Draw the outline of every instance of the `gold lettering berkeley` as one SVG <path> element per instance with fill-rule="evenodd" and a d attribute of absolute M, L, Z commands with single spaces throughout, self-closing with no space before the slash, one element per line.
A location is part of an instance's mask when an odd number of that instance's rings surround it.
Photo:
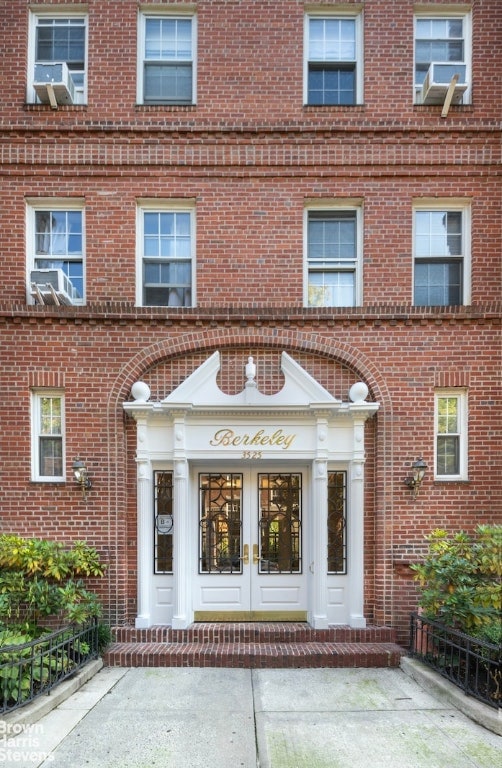
<path fill-rule="evenodd" d="M 271 434 L 266 433 L 264 429 L 259 429 L 254 435 L 250 434 L 239 434 L 230 429 L 226 428 L 217 431 L 209 442 L 210 446 L 221 447 L 244 446 L 279 447 L 284 450 L 289 449 L 296 437 L 296 434 L 285 434 L 282 429 L 278 429 Z"/>

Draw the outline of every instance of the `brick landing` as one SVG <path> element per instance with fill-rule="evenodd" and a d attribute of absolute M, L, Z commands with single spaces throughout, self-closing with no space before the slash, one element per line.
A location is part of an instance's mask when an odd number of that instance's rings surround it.
<path fill-rule="evenodd" d="M 221 667 L 233 668 L 336 667 L 398 667 L 404 650 L 395 643 L 394 630 L 384 627 L 368 627 L 360 630 L 339 626 L 317 631 L 305 623 L 199 623 L 183 630 L 174 630 L 170 627 L 154 627 L 142 630 L 131 627 L 117 627 L 113 629 L 115 641 L 104 654 L 104 663 L 109 666 L 138 667 Z"/>

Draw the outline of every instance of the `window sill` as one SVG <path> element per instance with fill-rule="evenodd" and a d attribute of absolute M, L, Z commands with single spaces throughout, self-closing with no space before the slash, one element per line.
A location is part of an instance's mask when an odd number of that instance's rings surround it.
<path fill-rule="evenodd" d="M 151 111 L 155 110 L 166 111 L 193 111 L 197 108 L 197 104 L 193 104 L 157 103 L 136 103 L 134 108 L 138 111 Z"/>
<path fill-rule="evenodd" d="M 65 485 L 67 482 L 67 480 L 63 478 L 36 478 L 29 481 L 34 484 L 53 485 Z"/>
<path fill-rule="evenodd" d="M 457 477 L 437 477 L 433 479 L 433 485 L 445 485 L 454 483 L 461 484 L 468 484 L 471 482 L 469 478 Z"/>
<path fill-rule="evenodd" d="M 415 102 L 414 101 L 413 108 L 425 112 L 429 112 L 432 114 L 439 111 L 440 113 L 443 108 L 443 104 L 426 104 Z M 463 103 L 461 104 L 452 104 L 449 108 L 450 112 L 457 112 L 461 113 L 466 112 L 473 112 L 473 103 Z"/>
<path fill-rule="evenodd" d="M 357 103 L 355 104 L 332 104 L 334 105 L 326 104 L 303 104 L 303 108 L 308 111 L 323 110 L 321 111 L 330 110 L 340 111 L 343 110 L 356 110 L 363 111 L 366 109 L 366 105 L 363 103 Z"/>

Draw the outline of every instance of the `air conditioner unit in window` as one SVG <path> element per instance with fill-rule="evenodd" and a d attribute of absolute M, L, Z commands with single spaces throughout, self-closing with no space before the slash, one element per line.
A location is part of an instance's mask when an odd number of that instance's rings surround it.
<path fill-rule="evenodd" d="M 65 62 L 60 62 L 49 64 L 35 64 L 34 89 L 42 103 L 49 104 L 55 109 L 60 105 L 74 103 L 74 85 L 72 77 Z"/>
<path fill-rule="evenodd" d="M 79 297 L 78 293 L 65 273 L 60 269 L 41 269 L 33 270 L 30 275 L 31 295 L 35 300 L 35 303 L 53 305 L 72 305 Z"/>
<path fill-rule="evenodd" d="M 454 64 L 433 62 L 430 65 L 423 84 L 421 92 L 421 103 L 431 105 L 437 104 L 441 105 L 444 104 L 450 86 L 453 85 L 453 91 L 451 99 L 451 104 L 458 104 L 462 102 L 463 95 L 467 88 L 466 79 L 466 64 Z"/>

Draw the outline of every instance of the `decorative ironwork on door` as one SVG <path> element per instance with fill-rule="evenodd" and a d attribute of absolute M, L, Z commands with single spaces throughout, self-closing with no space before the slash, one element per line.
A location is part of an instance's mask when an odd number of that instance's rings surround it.
<path fill-rule="evenodd" d="M 173 527 L 174 523 L 173 512 L 173 473 L 169 471 L 154 471 L 154 518 L 155 522 L 154 533 L 154 574 L 173 573 Z"/>
<path fill-rule="evenodd" d="M 298 473 L 260 473 L 258 477 L 259 493 L 258 513 L 259 517 L 259 573 L 302 573 L 302 519 L 302 475 Z"/>
<path fill-rule="evenodd" d="M 327 523 L 328 545 L 328 573 L 347 574 L 347 527 L 346 504 L 346 484 L 347 473 L 343 471 L 328 472 L 328 510 Z"/>
<path fill-rule="evenodd" d="M 236 473 L 227 474 L 199 474 L 200 540 L 199 573 L 242 573 L 243 562 L 242 547 L 242 474 Z"/>

